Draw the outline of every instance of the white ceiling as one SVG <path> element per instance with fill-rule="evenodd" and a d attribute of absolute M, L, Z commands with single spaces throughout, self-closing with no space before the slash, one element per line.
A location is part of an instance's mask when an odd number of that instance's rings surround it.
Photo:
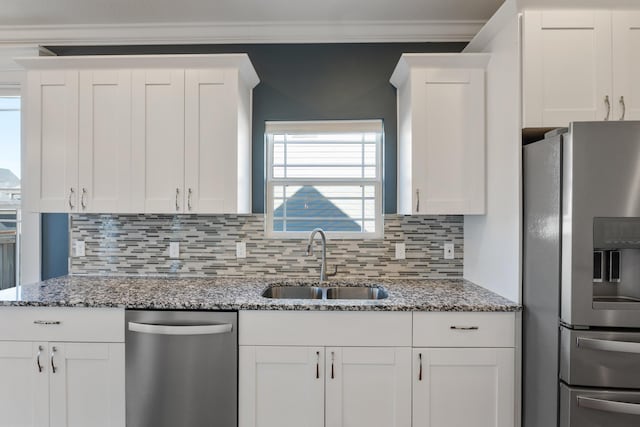
<path fill-rule="evenodd" d="M 365 21 L 487 21 L 505 0 L 45 0 L 0 0 L 0 26 L 29 25 L 44 26 L 100 24 L 107 25 L 121 24 L 196 23 L 216 23 L 283 22 L 288 23 L 297 21 L 316 22 Z"/>

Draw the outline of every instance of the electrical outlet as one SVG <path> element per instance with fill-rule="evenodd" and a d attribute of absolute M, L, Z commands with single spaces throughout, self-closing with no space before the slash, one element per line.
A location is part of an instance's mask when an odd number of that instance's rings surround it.
<path fill-rule="evenodd" d="M 444 259 L 454 259 L 455 254 L 454 249 L 454 244 L 452 243 L 445 243 L 444 246 Z"/>
<path fill-rule="evenodd" d="M 83 241 L 75 241 L 75 252 L 74 256 L 77 257 L 84 257 L 85 255 L 85 242 Z"/>
<path fill-rule="evenodd" d="M 405 243 L 396 243 L 395 246 L 395 259 L 400 260 L 406 259 L 406 248 Z"/>
<path fill-rule="evenodd" d="M 180 257 L 180 253 L 179 242 L 170 242 L 169 251 L 169 257 L 172 259 L 177 259 Z"/>
<path fill-rule="evenodd" d="M 246 253 L 246 244 L 243 240 L 242 242 L 236 242 L 236 257 L 237 259 L 246 258 L 247 254 Z"/>

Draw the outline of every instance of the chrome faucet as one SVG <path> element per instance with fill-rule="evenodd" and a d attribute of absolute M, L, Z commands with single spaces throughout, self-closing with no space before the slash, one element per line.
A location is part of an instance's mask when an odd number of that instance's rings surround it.
<path fill-rule="evenodd" d="M 316 228 L 310 232 L 307 248 L 306 255 L 309 256 L 313 254 L 313 250 L 312 246 L 314 242 L 315 235 L 318 234 L 321 236 L 322 249 L 321 256 L 321 261 L 320 282 L 326 281 L 328 276 L 335 276 L 337 273 L 337 265 L 333 274 L 326 274 L 326 235 L 324 231 L 320 228 Z"/>

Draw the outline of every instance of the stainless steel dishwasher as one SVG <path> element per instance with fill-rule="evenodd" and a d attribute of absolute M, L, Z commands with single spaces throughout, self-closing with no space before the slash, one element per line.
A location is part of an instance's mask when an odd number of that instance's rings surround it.
<path fill-rule="evenodd" d="M 127 310 L 126 315 L 126 427 L 237 427 L 237 312 L 159 311 L 146 310 L 139 311 Z"/>

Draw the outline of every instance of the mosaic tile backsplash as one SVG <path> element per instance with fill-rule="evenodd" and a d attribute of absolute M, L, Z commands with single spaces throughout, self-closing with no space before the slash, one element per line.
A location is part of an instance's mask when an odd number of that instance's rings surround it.
<path fill-rule="evenodd" d="M 267 239 L 264 235 L 264 215 L 85 215 L 75 214 L 70 216 L 71 241 L 81 240 L 85 242 L 85 256 L 70 258 L 70 275 L 147 275 L 204 276 L 248 276 L 315 277 L 319 275 L 320 259 L 320 242 L 316 242 L 313 256 L 306 256 L 306 239 Z M 463 277 L 463 216 L 410 216 L 386 215 L 384 222 L 384 238 L 374 240 L 330 239 L 327 244 L 328 271 L 332 272 L 337 264 L 340 277 L 428 278 Z M 454 242 L 455 257 L 452 261 L 443 258 L 444 242 Z M 169 259 L 169 242 L 180 242 L 180 259 Z M 406 260 L 395 260 L 395 243 L 406 243 Z M 236 242 L 246 241 L 247 258 L 236 260 Z"/>

